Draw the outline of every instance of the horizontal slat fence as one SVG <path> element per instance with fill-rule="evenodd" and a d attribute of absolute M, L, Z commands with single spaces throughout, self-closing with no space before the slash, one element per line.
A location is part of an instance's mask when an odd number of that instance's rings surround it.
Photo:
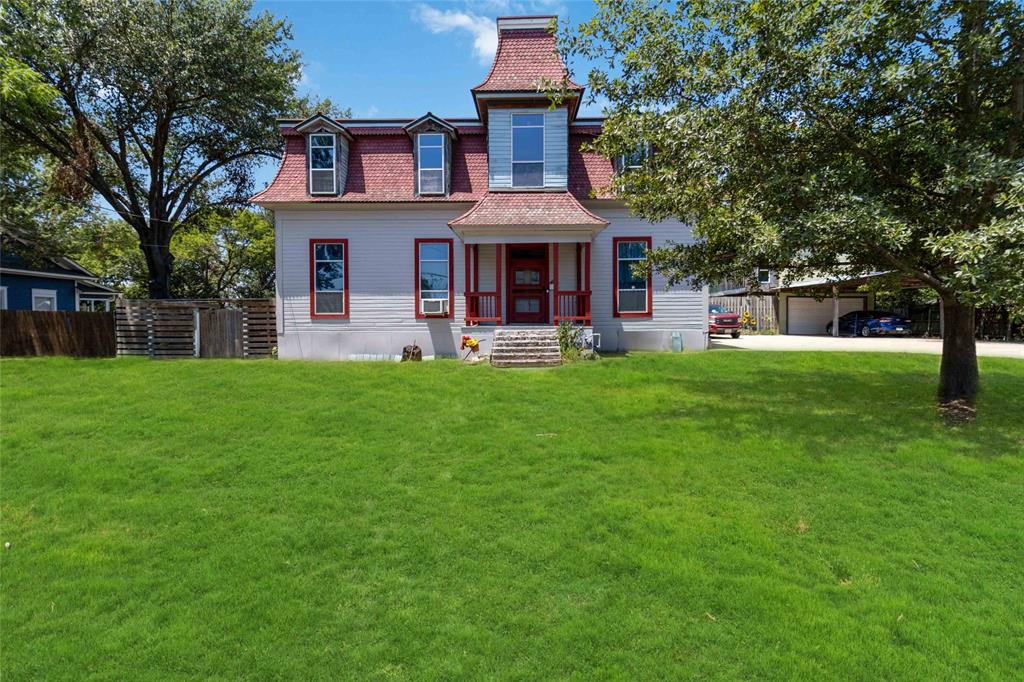
<path fill-rule="evenodd" d="M 64 355 L 78 357 L 113 357 L 116 353 L 114 314 L 101 312 L 0 310 L 0 354 L 7 356 L 37 356 Z"/>
<path fill-rule="evenodd" d="M 276 344 L 275 308 L 273 299 L 224 299 L 168 300 L 124 299 L 118 305 L 116 311 L 117 355 L 141 355 L 154 358 L 197 357 L 243 357 L 247 358 L 270 357 Z"/>
<path fill-rule="evenodd" d="M 709 305 L 721 305 L 730 311 L 736 313 L 742 318 L 744 312 L 749 313 L 751 319 L 756 321 L 756 330 L 761 331 L 773 330 L 778 332 L 778 321 L 775 304 L 775 298 L 769 295 L 759 296 L 746 296 L 709 296 Z"/>

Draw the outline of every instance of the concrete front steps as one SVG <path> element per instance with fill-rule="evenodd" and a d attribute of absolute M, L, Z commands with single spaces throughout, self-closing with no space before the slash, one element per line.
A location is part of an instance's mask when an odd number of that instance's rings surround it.
<path fill-rule="evenodd" d="M 495 331 L 490 358 L 492 366 L 509 368 L 522 367 L 542 367 L 557 366 L 561 364 L 560 350 L 555 328 L 532 328 L 528 329 L 501 329 Z"/>

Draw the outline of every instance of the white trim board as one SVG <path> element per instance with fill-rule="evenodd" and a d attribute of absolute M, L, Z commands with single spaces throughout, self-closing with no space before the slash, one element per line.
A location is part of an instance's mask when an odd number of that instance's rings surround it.
<path fill-rule="evenodd" d="M 45 298 L 52 298 L 53 304 L 52 311 L 56 311 L 59 309 L 58 292 L 54 289 L 43 289 L 31 288 L 31 309 L 36 312 L 35 301 L 36 297 Z"/>

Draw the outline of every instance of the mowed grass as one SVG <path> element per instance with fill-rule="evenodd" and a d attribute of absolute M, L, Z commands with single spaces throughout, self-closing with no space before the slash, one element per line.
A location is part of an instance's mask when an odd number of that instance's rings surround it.
<path fill-rule="evenodd" d="M 960 429 L 943 427 L 932 402 L 939 358 L 926 356 L 717 352 L 693 355 L 635 355 L 547 370 L 504 371 L 443 361 L 417 364 L 31 359 L 0 362 L 2 531 L 1 674 L 4 680 L 41 679 L 683 679 L 1009 679 L 1024 671 L 1024 362 L 983 358 L 979 421 Z"/>

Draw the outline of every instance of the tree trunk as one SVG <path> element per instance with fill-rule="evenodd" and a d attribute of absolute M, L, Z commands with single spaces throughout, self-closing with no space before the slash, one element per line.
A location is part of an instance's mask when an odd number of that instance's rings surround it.
<path fill-rule="evenodd" d="M 170 251 L 169 245 L 161 245 L 153 243 L 143 243 L 140 247 L 144 253 L 148 272 L 148 288 L 150 299 L 171 299 L 170 280 L 173 265 L 173 256 Z"/>
<path fill-rule="evenodd" d="M 973 405 L 978 388 L 978 370 L 975 335 L 975 310 L 973 305 L 963 303 L 951 295 L 941 301 L 944 321 L 942 354 L 938 397 L 941 404 L 961 400 Z"/>

